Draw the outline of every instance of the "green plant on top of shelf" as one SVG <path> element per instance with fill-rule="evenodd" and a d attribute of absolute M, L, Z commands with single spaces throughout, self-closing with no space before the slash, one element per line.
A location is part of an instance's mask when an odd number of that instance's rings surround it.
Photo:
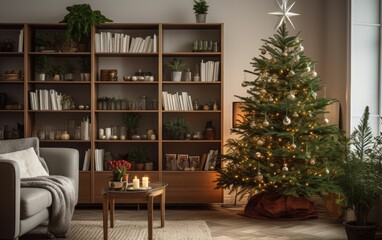
<path fill-rule="evenodd" d="M 64 17 L 64 19 L 60 22 L 67 23 L 67 29 L 66 33 L 68 38 L 74 39 L 77 43 L 87 43 L 90 37 L 90 33 L 93 26 L 97 26 L 102 23 L 111 22 L 113 21 L 101 14 L 100 10 L 93 10 L 89 4 L 75 4 L 66 8 L 69 13 Z"/>
<path fill-rule="evenodd" d="M 207 14 L 208 12 L 208 10 L 209 6 L 205 0 L 194 0 L 194 4 L 193 9 L 196 15 L 197 14 Z"/>

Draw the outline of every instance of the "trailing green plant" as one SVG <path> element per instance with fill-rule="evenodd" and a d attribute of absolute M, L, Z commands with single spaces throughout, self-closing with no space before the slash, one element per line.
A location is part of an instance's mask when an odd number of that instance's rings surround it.
<path fill-rule="evenodd" d="M 140 126 L 139 123 L 141 116 L 137 113 L 133 113 L 134 112 L 130 113 L 125 113 L 123 117 L 123 120 L 125 125 L 128 131 L 129 130 L 137 130 L 139 127 Z"/>
<path fill-rule="evenodd" d="M 188 128 L 186 123 L 185 119 L 181 118 L 176 118 L 175 120 L 166 122 L 164 123 L 164 127 L 167 131 L 169 134 L 170 138 L 180 138 L 186 133 Z"/>
<path fill-rule="evenodd" d="M 207 14 L 208 12 L 208 10 L 209 6 L 205 0 L 194 0 L 194 4 L 193 9 L 196 15 L 197 14 Z"/>
<path fill-rule="evenodd" d="M 368 214 L 375 203 L 382 196 L 382 140 L 381 136 L 373 137 L 371 129 L 369 125 L 369 107 L 367 106 L 364 111 L 363 115 L 359 124 L 354 131 L 348 141 L 346 141 L 344 159 L 341 165 L 341 171 L 338 176 L 337 181 L 341 190 L 340 201 L 346 207 L 354 209 L 355 212 L 357 225 L 366 226 Z"/>
<path fill-rule="evenodd" d="M 167 62 L 165 65 L 166 68 L 170 71 L 183 71 L 185 69 L 186 65 L 183 61 L 183 60 L 175 58 L 170 62 Z"/>
<path fill-rule="evenodd" d="M 148 155 L 145 149 L 143 148 L 133 147 L 128 153 L 128 157 L 129 161 L 130 161 L 134 163 L 146 163 L 148 159 Z"/>
<path fill-rule="evenodd" d="M 70 38 L 74 40 L 78 43 L 88 42 L 90 35 L 91 30 L 93 26 L 97 26 L 102 23 L 113 22 L 113 21 L 101 14 L 100 10 L 93 10 L 89 4 L 75 4 L 66 8 L 69 13 L 64 17 L 64 19 L 60 22 L 67 23 L 67 29 L 66 33 L 68 38 Z"/>
<path fill-rule="evenodd" d="M 41 55 L 36 58 L 36 68 L 37 72 L 42 73 L 50 73 L 52 68 L 52 62 L 50 58 L 46 55 Z"/>

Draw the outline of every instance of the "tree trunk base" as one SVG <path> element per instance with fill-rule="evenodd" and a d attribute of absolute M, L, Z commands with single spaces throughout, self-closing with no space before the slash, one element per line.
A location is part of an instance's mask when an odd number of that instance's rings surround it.
<path fill-rule="evenodd" d="M 314 203 L 304 197 L 300 197 L 296 198 L 289 196 L 282 196 L 271 193 L 262 192 L 251 197 L 245 207 L 244 211 L 238 214 L 254 218 L 263 219 L 288 220 L 304 220 L 309 219 L 318 218 L 318 214 L 314 208 Z"/>

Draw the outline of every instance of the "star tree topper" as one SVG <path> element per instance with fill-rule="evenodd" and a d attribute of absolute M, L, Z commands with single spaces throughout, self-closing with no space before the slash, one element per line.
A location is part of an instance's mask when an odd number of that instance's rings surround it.
<path fill-rule="evenodd" d="M 276 12 L 270 12 L 269 14 L 271 15 L 280 16 L 280 20 L 276 28 L 277 29 L 281 26 L 284 21 L 288 20 L 292 27 L 295 29 L 295 28 L 290 18 L 291 17 L 299 15 L 300 14 L 290 12 L 291 8 L 294 6 L 295 2 L 291 5 L 288 8 L 288 0 L 282 0 L 281 4 L 279 1 L 280 0 L 277 0 L 278 7 L 280 8 L 280 11 Z"/>

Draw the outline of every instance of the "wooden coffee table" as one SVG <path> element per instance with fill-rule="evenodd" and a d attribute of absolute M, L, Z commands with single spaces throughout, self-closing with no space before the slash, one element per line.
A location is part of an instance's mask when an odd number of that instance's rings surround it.
<path fill-rule="evenodd" d="M 103 226 L 104 240 L 108 240 L 108 212 L 110 208 L 110 227 L 113 228 L 114 224 L 115 200 L 117 199 L 142 200 L 147 203 L 148 223 L 148 239 L 152 240 L 153 236 L 153 207 L 154 197 L 161 196 L 160 200 L 161 222 L 161 227 L 163 228 L 165 224 L 165 191 L 168 184 L 162 183 L 150 183 L 148 189 L 128 190 L 114 190 L 107 188 L 102 189 L 103 203 Z"/>

